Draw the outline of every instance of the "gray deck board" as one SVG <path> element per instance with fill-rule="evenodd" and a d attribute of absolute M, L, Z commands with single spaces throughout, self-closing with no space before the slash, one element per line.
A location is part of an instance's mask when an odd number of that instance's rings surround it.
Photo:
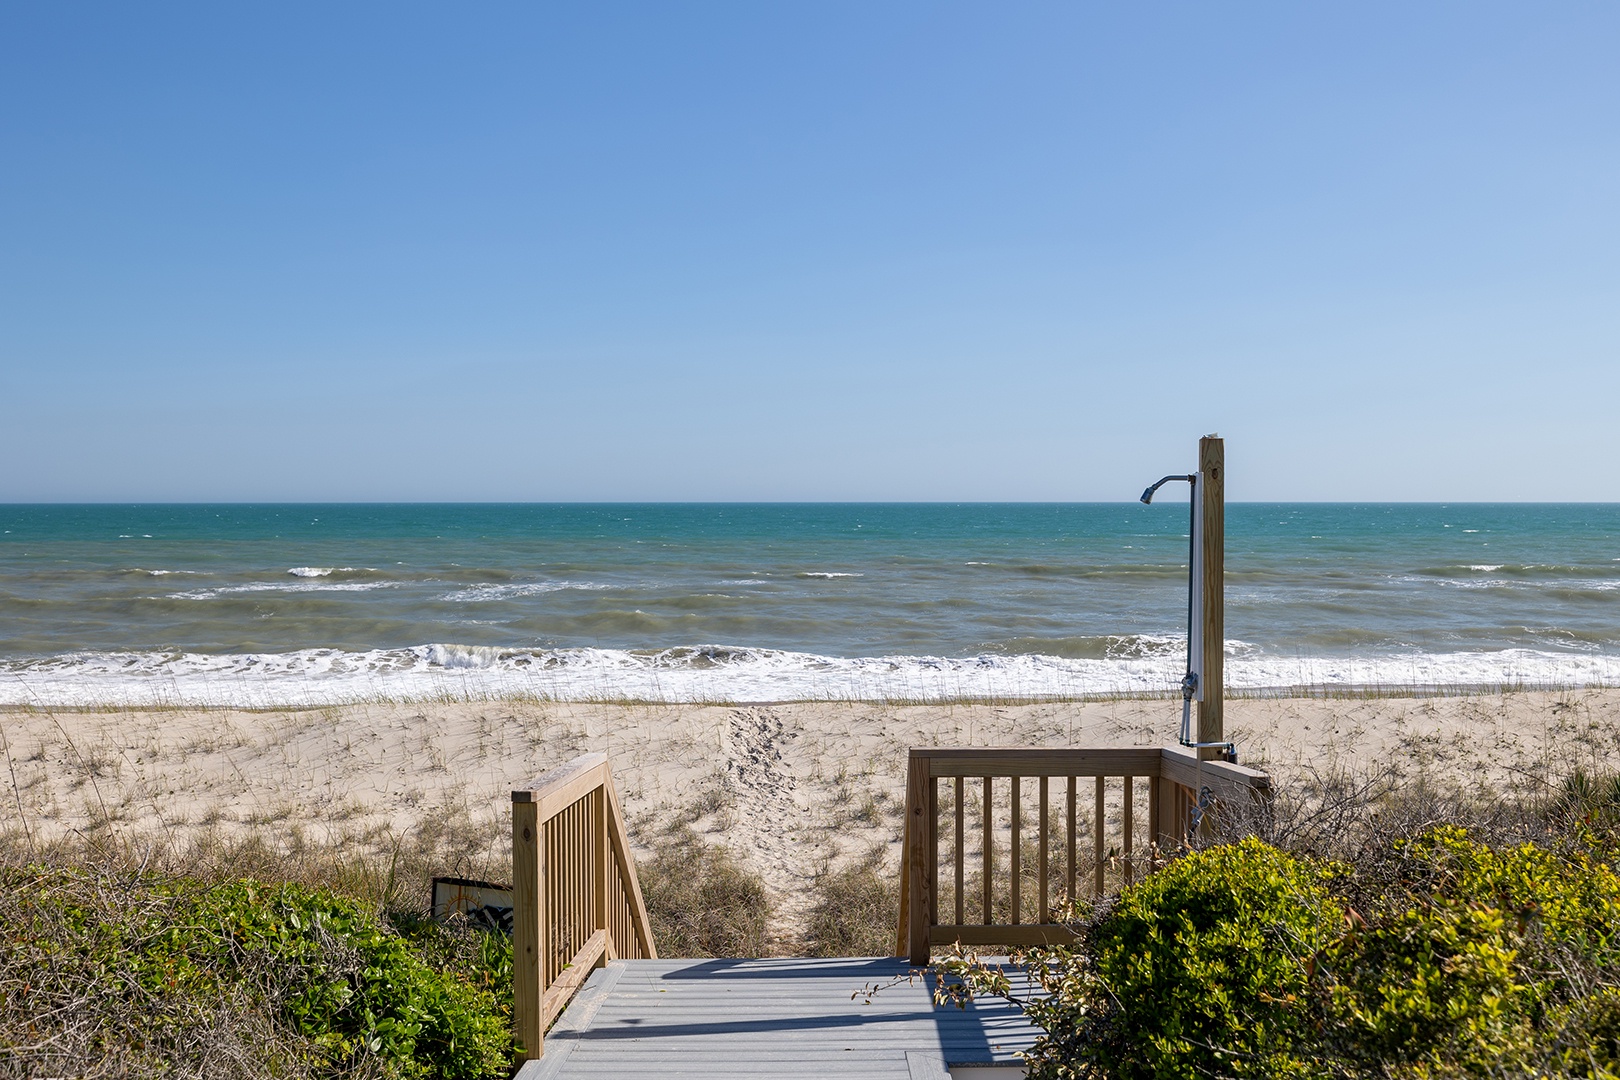
<path fill-rule="evenodd" d="M 569 1080 L 588 1077 L 687 1076 L 837 1077 L 841 1080 L 904 1080 L 943 1076 L 950 1065 L 1017 1064 L 1016 1052 L 1029 1048 L 1037 1033 L 1014 1008 L 1003 1002 L 980 1001 L 965 1010 L 932 1004 L 933 976 L 905 980 L 911 969 L 903 959 L 857 958 L 853 959 L 646 960 L 615 961 L 594 973 L 545 1039 L 545 1056 L 522 1069 L 520 1080 Z M 874 984 L 882 987 L 870 996 L 863 991 Z"/>

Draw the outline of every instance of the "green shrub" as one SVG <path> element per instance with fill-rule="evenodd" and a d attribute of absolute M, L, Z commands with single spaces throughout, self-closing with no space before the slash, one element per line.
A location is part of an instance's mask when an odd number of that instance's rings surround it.
<path fill-rule="evenodd" d="M 35 1062 L 43 1068 L 52 1053 L 100 1054 L 137 1072 L 196 1072 L 209 1062 L 241 1056 L 221 1052 L 198 1033 L 251 1025 L 260 1033 L 250 1046 L 268 1074 L 330 1076 L 370 1070 L 385 1076 L 474 1078 L 505 1074 L 511 1051 L 507 1009 L 495 995 L 499 979 L 499 949 L 493 949 L 490 979 L 480 981 L 424 963 L 416 948 L 363 903 L 322 889 L 239 880 L 212 885 L 152 876 L 110 880 L 84 872 L 35 868 L 0 869 L 9 906 L 0 940 L 0 969 L 7 988 L 0 1023 L 0 1043 L 11 1060 L 26 1060 L 30 1044 L 47 1048 Z"/>
<path fill-rule="evenodd" d="M 1310 1022 L 1307 1004 L 1312 960 L 1343 923 L 1343 911 L 1323 886 L 1327 872 L 1252 839 L 1187 855 L 1121 895 L 1115 910 L 1094 927 L 1089 939 L 1095 980 L 1110 1001 L 1109 1055 L 1098 1062 L 1109 1075 L 1124 1078 L 1212 1074 L 1247 1077 L 1308 1075 L 1311 1069 L 1295 1050 Z"/>
<path fill-rule="evenodd" d="M 1525 1073 L 1555 1076 L 1588 1077 L 1594 1080 L 1615 1080 L 1620 1077 L 1620 989 L 1605 987 L 1556 1010 L 1548 1017 L 1548 1030 L 1524 1059 Z"/>
<path fill-rule="evenodd" d="M 1515 922 L 1515 931 L 1530 946 L 1532 959 L 1548 961 L 1561 969 L 1563 956 L 1547 956 L 1549 948 L 1561 954 L 1571 952 L 1587 963 L 1606 966 L 1620 960 L 1620 876 L 1580 851 L 1557 852 L 1528 843 L 1494 849 L 1473 841 L 1463 828 L 1443 825 L 1395 846 L 1410 866 L 1411 890 L 1419 894 L 1432 894 L 1460 902 L 1490 905 Z"/>
<path fill-rule="evenodd" d="M 1035 950 L 1019 959 L 1046 994 L 1022 1002 L 1028 1016 L 1045 1031 L 1030 1060 L 1032 1077 L 1395 1077 L 1579 1076 L 1620 1080 L 1620 878 L 1588 853 L 1579 833 L 1563 849 L 1527 843 L 1483 845 L 1461 827 L 1440 826 L 1363 853 L 1356 864 L 1310 862 L 1251 839 L 1185 855 L 1108 905 L 1084 912 L 1075 948 Z M 1007 995 L 1010 982 L 995 970 L 958 956 L 943 965 L 971 991 Z"/>
<path fill-rule="evenodd" d="M 1394 843 L 1404 887 L 1391 904 L 1350 928 L 1324 955 L 1325 971 L 1331 974 L 1332 1040 L 1346 1057 L 1370 1066 L 1402 1065 L 1483 1074 L 1507 1060 L 1535 1060 L 1538 1045 L 1579 1050 L 1579 1056 L 1595 1063 L 1615 1010 L 1596 999 L 1581 1005 L 1581 997 L 1620 959 L 1620 877 L 1579 851 L 1558 852 L 1527 843 L 1495 848 L 1475 842 L 1465 829 L 1448 824 Z"/>
<path fill-rule="evenodd" d="M 1518 980 L 1516 938 L 1500 910 L 1481 905 L 1439 899 L 1349 930 L 1324 953 L 1325 968 L 1334 976 L 1330 987 L 1332 1034 L 1328 1039 L 1342 1057 L 1370 1068 L 1392 1064 L 1454 1065 L 1466 1071 L 1484 1068 L 1523 1047 L 1528 1037 L 1523 1015 L 1528 989 Z"/>

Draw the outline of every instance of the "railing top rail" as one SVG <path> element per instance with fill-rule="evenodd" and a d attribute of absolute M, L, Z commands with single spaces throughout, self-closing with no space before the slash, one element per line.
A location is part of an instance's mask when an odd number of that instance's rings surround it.
<path fill-rule="evenodd" d="M 1127 747 L 1119 748 L 1043 748 L 1021 747 L 931 748 L 910 749 L 911 759 L 927 759 L 930 776 L 1117 776 L 1121 775 L 1154 776 L 1159 774 L 1160 758 L 1158 748 Z"/>
<path fill-rule="evenodd" d="M 1092 747 L 1088 748 L 978 747 L 973 748 L 915 747 L 908 752 L 912 761 L 926 761 L 930 777 L 1074 776 L 1078 777 L 1119 776 L 1163 777 L 1190 787 L 1206 785 L 1225 790 L 1239 788 L 1269 790 L 1271 783 L 1269 775 L 1259 770 L 1218 760 L 1199 760 L 1193 751 L 1178 747 Z"/>
<path fill-rule="evenodd" d="M 1272 785 L 1269 774 L 1256 769 L 1220 760 L 1199 760 L 1195 751 L 1179 747 L 1166 747 L 1161 750 L 1162 757 L 1161 776 L 1190 787 L 1200 783 L 1221 788 L 1243 788 L 1269 792 Z"/>
<path fill-rule="evenodd" d="M 537 814 L 542 821 L 576 801 L 585 794 L 608 781 L 609 775 L 608 756 L 604 753 L 597 752 L 582 755 L 539 776 L 512 791 L 513 804 L 538 803 Z"/>

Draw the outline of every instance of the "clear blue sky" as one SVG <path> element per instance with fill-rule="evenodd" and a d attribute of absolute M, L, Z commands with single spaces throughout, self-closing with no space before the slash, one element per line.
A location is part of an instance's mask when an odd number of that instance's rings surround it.
<path fill-rule="evenodd" d="M 1452 3 L 816 3 L 6 4 L 0 19 L 0 500 L 1127 499 L 1163 472 L 1190 468 L 1201 433 L 1227 436 L 1232 499 L 1620 499 L 1620 4 Z"/>

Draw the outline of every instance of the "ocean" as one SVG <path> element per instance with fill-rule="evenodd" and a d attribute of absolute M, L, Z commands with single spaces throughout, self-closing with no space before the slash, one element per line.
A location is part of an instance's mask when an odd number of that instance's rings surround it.
<path fill-rule="evenodd" d="M 373 700 L 524 696 L 572 700 L 1007 699 L 1171 692 L 1183 674 L 1188 507 L 1163 494 L 1155 504 L 0 505 L 0 703 L 63 706 L 200 703 L 261 707 Z M 1620 685 L 1620 504 L 1234 504 L 1227 507 L 1227 685 L 1246 691 Z"/>

